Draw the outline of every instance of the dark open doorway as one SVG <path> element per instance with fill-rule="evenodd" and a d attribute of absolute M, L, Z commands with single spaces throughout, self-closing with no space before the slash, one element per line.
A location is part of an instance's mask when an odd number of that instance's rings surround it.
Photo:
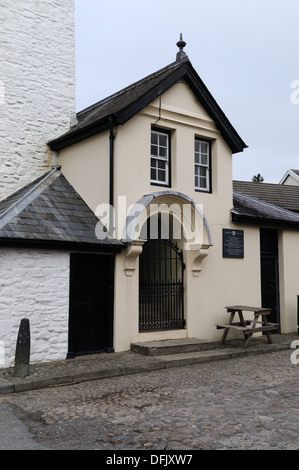
<path fill-rule="evenodd" d="M 279 294 L 279 275 L 278 252 L 278 231 L 273 229 L 260 229 L 260 242 L 261 264 L 261 285 L 262 307 L 271 308 L 272 312 L 269 316 L 268 321 L 275 323 L 280 323 Z M 279 332 L 278 328 L 277 332 Z"/>
<path fill-rule="evenodd" d="M 71 254 L 70 265 L 70 298 L 69 321 L 69 348 L 68 357 L 72 357 L 80 354 L 89 354 L 97 352 L 113 352 L 113 289 L 114 267 L 114 257 L 94 254 Z"/>

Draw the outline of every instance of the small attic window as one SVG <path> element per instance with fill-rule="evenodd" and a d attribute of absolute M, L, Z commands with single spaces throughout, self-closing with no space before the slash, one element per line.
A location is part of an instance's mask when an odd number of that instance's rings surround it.
<path fill-rule="evenodd" d="M 169 132 L 161 130 L 152 129 L 151 134 L 151 155 L 150 176 L 150 180 L 152 184 L 162 185 L 165 186 L 169 186 L 170 182 L 170 136 Z"/>

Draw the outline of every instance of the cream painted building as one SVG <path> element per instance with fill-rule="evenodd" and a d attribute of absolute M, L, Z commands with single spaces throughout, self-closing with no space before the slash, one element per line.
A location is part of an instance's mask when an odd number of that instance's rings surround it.
<path fill-rule="evenodd" d="M 187 56 L 181 48 L 174 63 L 79 113 L 78 123 L 65 134 L 49 143 L 50 147 L 59 154 L 58 161 L 64 175 L 89 206 L 119 241 L 125 245 L 121 253 L 115 257 L 113 341 L 115 351 L 128 350 L 132 342 L 171 338 L 194 337 L 206 339 L 219 339 L 221 332 L 216 330 L 215 324 L 226 319 L 225 306 L 235 304 L 265 306 L 266 300 L 270 301 L 266 286 L 271 283 L 268 277 L 275 275 L 275 304 L 271 305 L 273 320 L 281 324 L 281 333 L 294 331 L 297 325 L 296 282 L 286 258 L 291 254 L 297 241 L 299 216 L 276 207 L 270 212 L 263 201 L 242 200 L 233 192 L 232 177 L 232 155 L 243 151 L 246 145 L 220 109 L 197 74 Z M 167 225 L 167 213 L 170 228 L 165 237 L 158 232 L 159 240 L 148 240 L 151 225 L 155 226 L 160 212 L 161 230 Z M 225 250 L 224 246 L 235 231 L 242 239 L 240 249 Z M 179 259 L 183 267 L 176 284 L 170 274 L 173 258 Z M 174 220 L 176 229 L 181 226 L 184 236 L 170 237 Z M 254 219 L 246 212 L 252 203 L 258 216 Z M 277 240 L 273 253 L 266 252 L 273 237 Z M 114 220 L 109 219 L 109 204 L 113 209 Z M 261 239 L 267 248 L 260 250 Z M 159 249 L 163 251 L 163 255 L 157 256 Z"/>
<path fill-rule="evenodd" d="M 272 200 L 267 200 L 260 189 L 267 186 L 232 181 L 232 155 L 244 151 L 246 145 L 201 80 L 184 51 L 185 43 L 181 40 L 175 62 L 77 114 L 77 122 L 66 132 L 47 143 L 55 165 L 42 176 L 0 203 L 0 267 L 6 280 L 1 286 L 0 316 L 4 325 L 0 338 L 6 349 L 6 364 L 13 362 L 14 341 L 19 321 L 25 315 L 30 318 L 32 327 L 33 357 L 34 361 L 49 360 L 98 351 L 128 351 L 132 343 L 171 338 L 198 338 L 217 341 L 223 332 L 214 326 L 227 320 L 226 306 L 238 304 L 270 307 L 272 319 L 280 325 L 280 334 L 297 330 L 297 297 L 299 217 L 295 210 L 280 205 L 290 198 L 279 195 L 280 204 L 274 201 L 277 191 L 288 191 L 291 187 L 273 184 Z M 17 269 L 19 282 L 13 281 Z"/>

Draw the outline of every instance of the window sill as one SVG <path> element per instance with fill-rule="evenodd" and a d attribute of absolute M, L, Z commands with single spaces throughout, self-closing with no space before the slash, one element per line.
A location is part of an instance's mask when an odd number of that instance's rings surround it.
<path fill-rule="evenodd" d="M 195 188 L 195 192 L 199 192 L 208 194 L 212 194 L 212 191 L 210 190 L 201 189 Z"/>
<path fill-rule="evenodd" d="M 170 188 L 171 186 L 172 185 L 160 183 L 150 182 L 150 185 L 153 186 L 167 187 Z"/>

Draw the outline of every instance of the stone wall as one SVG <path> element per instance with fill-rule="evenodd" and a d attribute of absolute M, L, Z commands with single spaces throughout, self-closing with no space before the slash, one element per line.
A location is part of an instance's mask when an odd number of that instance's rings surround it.
<path fill-rule="evenodd" d="M 70 122 L 70 116 L 75 113 L 75 51 L 74 28 L 74 0 L 0 0 L 0 27 L 1 31 L 0 52 L 0 158 L 0 200 L 39 176 L 48 169 L 51 163 L 46 142 L 68 130 Z"/>
<path fill-rule="evenodd" d="M 22 318 L 28 318 L 30 322 L 31 338 L 31 362 L 49 361 L 66 358 L 68 343 L 69 282 L 69 270 L 70 258 L 69 253 L 57 251 L 34 250 L 1 248 L 0 253 L 0 338 L 2 362 L 0 368 L 13 365 L 15 357 L 15 349 L 20 322 Z"/>

